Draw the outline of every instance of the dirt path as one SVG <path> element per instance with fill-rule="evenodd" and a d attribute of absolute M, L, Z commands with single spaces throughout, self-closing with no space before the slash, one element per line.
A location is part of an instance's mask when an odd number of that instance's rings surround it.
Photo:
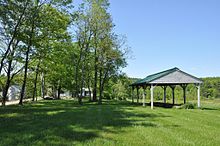
<path fill-rule="evenodd" d="M 12 101 L 6 101 L 6 106 L 9 105 L 14 105 L 19 104 L 19 100 L 14 100 Z M 32 101 L 32 99 L 24 99 L 23 102 L 27 102 Z M 42 99 L 38 97 L 38 100 L 42 100 Z M 2 103 L 0 103 L 0 106 L 2 106 Z"/>

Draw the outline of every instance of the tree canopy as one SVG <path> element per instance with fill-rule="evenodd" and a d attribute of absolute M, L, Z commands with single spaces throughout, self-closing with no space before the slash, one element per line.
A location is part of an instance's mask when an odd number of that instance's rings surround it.
<path fill-rule="evenodd" d="M 128 50 L 125 39 L 114 32 L 115 25 L 108 10 L 110 3 L 106 0 L 86 0 L 82 2 L 79 7 L 74 7 L 72 0 L 67 0 L 63 1 L 59 0 L 4 0 L 0 2 L 0 20 L 1 34 L 0 43 L 1 55 L 0 72 L 1 76 L 2 102 L 4 106 L 7 99 L 9 87 L 13 84 L 17 84 L 21 87 L 20 98 L 20 104 L 24 103 L 22 99 L 32 97 L 34 102 L 39 95 L 43 97 L 49 94 L 55 98 L 60 98 L 60 94 L 65 90 L 71 92 L 72 97 L 77 97 L 80 104 L 82 104 L 83 88 L 88 88 L 90 92 L 90 100 L 102 103 L 103 94 L 106 88 L 106 84 L 110 81 L 112 77 L 120 75 L 121 68 L 125 67 Z"/>

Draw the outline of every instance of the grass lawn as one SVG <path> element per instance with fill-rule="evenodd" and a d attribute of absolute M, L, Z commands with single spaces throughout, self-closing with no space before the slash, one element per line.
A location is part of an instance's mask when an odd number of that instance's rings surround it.
<path fill-rule="evenodd" d="M 37 103 L 26 103 L 23 107 L 17 106 L 0 107 L 0 145 L 12 146 L 19 145 L 93 145 L 97 146 L 108 145 L 141 146 L 152 145 L 196 145 L 200 146 L 205 145 L 220 145 L 220 100 L 202 101 L 203 109 L 185 110 L 187 109 L 169 109 L 158 107 L 151 111 L 150 107 L 143 107 L 139 105 L 132 105 L 127 102 L 106 101 L 103 105 L 96 105 L 93 103 L 86 103 L 82 106 L 79 106 L 74 100 L 59 100 L 55 101 L 40 101 Z"/>

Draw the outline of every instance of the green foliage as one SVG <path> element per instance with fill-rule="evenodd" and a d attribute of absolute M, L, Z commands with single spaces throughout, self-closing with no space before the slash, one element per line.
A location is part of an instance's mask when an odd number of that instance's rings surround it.
<path fill-rule="evenodd" d="M 208 77 L 210 78 L 203 78 L 204 83 L 201 88 L 202 94 L 203 97 L 208 98 L 220 98 L 220 77 L 212 77 L 214 78 Z"/>
<path fill-rule="evenodd" d="M 105 97 L 111 99 L 123 100 L 127 99 L 131 97 L 131 90 L 129 85 L 133 82 L 132 81 L 131 79 L 126 76 L 128 75 L 122 74 L 121 75 L 117 75 L 113 77 L 109 80 L 107 86 L 106 84 L 105 94 L 106 92 Z"/>
<path fill-rule="evenodd" d="M 69 11 L 72 0 L 63 1 L 59 0 L 50 0 L 46 1 L 36 0 L 26 0 L 22 1 L 20 0 L 16 0 L 10 1 L 4 0 L 0 2 L 0 29 L 1 38 L 0 40 L 3 47 L 1 50 L 1 56 L 3 56 L 1 59 L 0 70 L 0 74 L 2 74 L 2 70 L 4 67 L 4 73 L 7 74 L 7 79 L 5 83 L 3 83 L 4 92 L 3 96 L 6 97 L 8 91 L 8 87 L 13 83 L 13 79 L 15 75 L 22 71 L 24 65 L 24 76 L 22 85 L 21 98 L 20 103 L 22 103 L 23 94 L 26 90 L 26 97 L 29 97 L 35 88 L 33 88 L 33 84 L 34 86 L 37 78 L 32 79 L 31 77 L 27 78 L 27 72 L 33 76 L 32 72 L 36 71 L 36 77 L 42 72 L 46 70 L 43 66 L 48 61 L 51 54 L 53 54 L 55 48 L 57 47 L 66 48 L 66 42 L 71 43 L 71 39 L 67 30 L 70 23 L 70 16 Z M 25 87 L 27 83 L 28 87 Z"/>
<path fill-rule="evenodd" d="M 76 65 L 75 80 L 75 90 L 77 94 L 82 92 L 78 90 L 80 90 L 85 86 L 93 86 L 94 99 L 92 100 L 96 100 L 96 95 L 99 94 L 99 102 L 100 104 L 104 92 L 104 95 L 109 97 L 113 93 L 107 93 L 106 85 L 108 86 L 111 77 L 120 74 L 120 69 L 126 66 L 126 47 L 122 44 L 126 43 L 119 36 L 115 34 L 113 29 L 115 25 L 113 24 L 112 20 L 111 15 L 108 11 L 109 5 L 108 0 L 86 0 L 81 6 L 80 4 L 79 10 L 73 16 L 77 16 L 75 21 L 76 33 L 77 44 L 79 49 L 79 53 L 77 57 Z M 122 94 L 118 95 L 122 97 Z"/>

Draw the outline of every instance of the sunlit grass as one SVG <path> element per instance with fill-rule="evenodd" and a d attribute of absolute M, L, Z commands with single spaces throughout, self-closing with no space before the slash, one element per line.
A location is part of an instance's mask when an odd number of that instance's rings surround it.
<path fill-rule="evenodd" d="M 53 115 L 65 112 L 65 110 L 60 110 L 58 111 L 51 111 L 47 112 L 47 115 Z"/>
<path fill-rule="evenodd" d="M 0 107 L 0 145 L 73 145 L 129 145 L 144 145 L 168 145 L 219 145 L 220 141 L 220 100 L 214 100 L 202 101 L 203 108 L 199 109 L 193 109 L 189 110 L 183 109 L 155 107 L 152 111 L 149 106 L 145 107 L 127 102 L 113 101 L 105 101 L 103 105 L 97 105 L 94 103 L 86 103 L 82 106 L 78 105 L 74 100 L 58 100 L 56 101 L 41 101 L 37 103 L 29 103 L 24 105 L 23 107 L 17 106 Z"/>
<path fill-rule="evenodd" d="M 17 113 L 7 113 L 9 114 L 4 114 L 0 115 L 0 118 L 8 118 L 19 117 L 23 116 L 23 114 Z"/>

